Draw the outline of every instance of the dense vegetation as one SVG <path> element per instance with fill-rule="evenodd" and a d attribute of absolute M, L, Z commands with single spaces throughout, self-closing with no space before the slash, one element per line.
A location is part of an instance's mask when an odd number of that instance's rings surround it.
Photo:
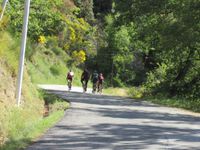
<path fill-rule="evenodd" d="M 36 86 L 31 82 L 38 83 L 65 83 L 65 75 L 68 68 L 67 68 L 66 64 L 78 65 L 84 61 L 86 53 L 90 53 L 92 45 L 90 41 L 93 41 L 87 38 L 92 34 L 93 30 L 85 20 L 74 15 L 78 11 L 72 1 L 48 1 L 48 4 L 40 0 L 33 2 L 31 6 L 29 27 L 27 48 L 22 96 L 22 103 L 20 108 L 16 108 L 15 93 L 16 79 L 17 75 L 21 33 L 22 27 L 22 18 L 24 6 L 24 1 L 13 0 L 9 3 L 2 21 L 0 23 L 0 92 L 0 149 L 12 149 L 23 148 L 32 140 L 40 135 L 45 130 L 51 126 L 64 114 L 62 110 L 66 108 L 67 103 L 53 97 L 49 105 L 52 116 L 43 119 L 45 94 L 37 91 Z M 76 72 L 80 72 L 78 68 Z M 66 7 L 70 9 L 63 9 Z"/>
<path fill-rule="evenodd" d="M 143 0 L 125 1 L 126 0 L 118 1 L 117 0 L 112 2 L 112 10 L 105 17 L 105 28 L 104 32 L 106 36 L 106 44 L 101 47 L 98 52 L 98 57 L 101 62 L 99 64 L 103 70 L 108 76 L 113 77 L 113 84 L 117 86 L 129 85 L 130 86 L 142 86 L 146 94 L 161 94 L 172 97 L 177 96 L 184 97 L 190 99 L 198 99 L 200 96 L 200 43 L 199 37 L 200 33 L 200 10 L 199 12 L 200 2 L 196 0 L 186 1 L 188 0 L 153 0 L 147 1 Z M 104 61 L 105 57 L 107 61 Z"/>
<path fill-rule="evenodd" d="M 22 103 L 20 108 L 16 107 L 15 91 L 16 87 L 16 79 L 18 59 L 19 42 L 11 37 L 10 34 L 4 31 L 0 31 L 0 45 L 1 49 L 0 58 L 0 80 L 1 78 L 0 85 L 0 149 L 9 150 L 20 148 L 25 146 L 33 139 L 39 136 L 43 132 L 51 126 L 64 114 L 63 111 L 66 107 L 67 103 L 57 99 L 51 100 L 51 112 L 52 116 L 43 119 L 44 109 L 44 100 L 43 100 L 46 96 L 42 93 L 38 92 L 35 85 L 30 81 L 30 76 L 25 68 L 24 74 L 24 78 L 22 94 Z M 59 106 L 61 105 L 65 108 Z"/>
<path fill-rule="evenodd" d="M 123 0 L 45 0 L 35 0 L 31 2 L 31 7 L 29 21 L 28 40 L 26 54 L 25 83 L 23 93 L 23 110 L 16 110 L 14 107 L 14 96 L 11 98 L 12 104 L 8 107 L 7 99 L 0 100 L 1 112 L 0 118 L 4 124 L 0 124 L 3 127 L 9 127 L 5 130 L 0 129 L 0 133 L 5 137 L 12 138 L 16 137 L 18 131 L 13 128 L 20 129 L 24 128 L 32 122 L 27 122 L 26 115 L 35 114 L 31 119 L 34 121 L 38 119 L 41 114 L 43 103 L 40 99 L 37 91 L 31 82 L 36 83 L 46 83 L 65 84 L 65 74 L 71 67 L 75 73 L 75 84 L 80 86 L 80 80 L 81 68 L 88 67 L 90 71 L 97 70 L 106 76 L 106 86 L 123 87 L 130 87 L 130 93 L 136 97 L 149 96 L 164 96 L 174 101 L 177 97 L 186 102 L 192 102 L 192 108 L 199 112 L 200 83 L 200 1 L 196 0 Z M 0 76 L 6 78 L 5 82 L 1 82 L 0 87 L 2 93 L 7 94 L 4 90 L 5 86 L 7 81 L 12 80 L 12 87 L 16 81 L 21 33 L 22 29 L 22 19 L 24 7 L 24 0 L 12 0 L 9 3 L 2 21 L 0 23 L 0 65 L 2 69 L 0 71 Z M 14 122 L 19 127 L 7 126 L 8 122 L 17 116 L 22 116 L 21 121 L 26 124 L 20 125 Z M 189 108 L 187 105 L 183 108 Z M 165 98 L 163 101 L 168 102 Z M 173 106 L 177 106 L 176 102 Z M 5 116 L 8 118 L 6 121 Z"/>

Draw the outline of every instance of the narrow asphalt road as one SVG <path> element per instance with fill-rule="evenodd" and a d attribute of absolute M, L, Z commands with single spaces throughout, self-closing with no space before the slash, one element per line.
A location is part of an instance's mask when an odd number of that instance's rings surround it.
<path fill-rule="evenodd" d="M 147 102 L 134 100 L 126 98 L 109 96 L 86 94 L 79 92 L 81 88 L 74 89 L 74 92 L 67 92 L 66 87 L 50 86 L 42 87 L 53 91 L 50 92 L 58 95 L 63 98 L 71 101 L 71 105 L 70 109 L 66 111 L 64 118 L 53 127 L 54 128 L 49 129 L 47 133 L 26 150 L 101 150 L 135 150 L 139 149 L 156 150 L 200 150 L 200 118 L 198 114 L 195 115 L 189 112 L 183 110 L 158 106 Z"/>

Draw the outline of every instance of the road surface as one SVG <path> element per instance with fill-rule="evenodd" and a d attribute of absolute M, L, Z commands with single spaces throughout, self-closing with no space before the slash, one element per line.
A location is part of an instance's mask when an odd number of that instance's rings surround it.
<path fill-rule="evenodd" d="M 71 107 L 66 112 L 64 118 L 53 127 L 54 128 L 49 129 L 47 133 L 26 150 L 136 150 L 140 149 L 153 150 L 200 150 L 200 119 L 199 114 L 194 114 L 183 110 L 158 106 L 144 101 L 139 101 L 121 97 L 86 94 L 81 93 L 79 88 L 74 88 L 74 92 L 67 92 L 66 87 L 62 86 L 43 86 L 44 89 L 52 90 L 51 92 L 56 94 L 63 98 L 71 101 Z"/>

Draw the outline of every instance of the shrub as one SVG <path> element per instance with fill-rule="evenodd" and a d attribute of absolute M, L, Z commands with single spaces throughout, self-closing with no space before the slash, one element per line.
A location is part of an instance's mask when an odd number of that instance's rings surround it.
<path fill-rule="evenodd" d="M 51 65 L 50 70 L 53 75 L 59 75 L 60 73 L 60 68 L 57 66 L 52 66 Z"/>
<path fill-rule="evenodd" d="M 120 78 L 116 77 L 114 77 L 113 80 L 113 86 L 116 87 L 123 87 L 124 85 Z"/>
<path fill-rule="evenodd" d="M 62 54 L 62 50 L 63 52 L 62 48 L 58 47 L 54 47 L 53 49 L 52 47 L 52 51 L 57 55 L 58 55 Z"/>
<path fill-rule="evenodd" d="M 45 91 L 41 90 L 40 89 L 40 93 L 44 100 L 45 101 L 45 105 L 48 105 L 49 107 L 49 113 L 51 113 L 61 110 L 65 110 L 69 107 L 69 103 L 65 102 L 64 100 L 53 94 L 46 93 Z"/>
<path fill-rule="evenodd" d="M 19 50 L 20 50 L 19 43 L 17 40 L 13 40 L 10 35 L 6 32 L 0 32 L 0 56 L 2 60 L 7 60 L 5 61 L 7 65 L 7 66 L 12 74 L 15 76 L 17 73 L 18 66 Z"/>
<path fill-rule="evenodd" d="M 51 36 L 47 38 L 46 44 L 47 48 L 51 48 L 59 46 L 58 45 L 58 38 L 55 36 Z"/>
<path fill-rule="evenodd" d="M 143 97 L 145 92 L 145 88 L 143 87 L 134 87 L 130 88 L 130 89 L 128 93 L 128 95 L 129 95 L 133 98 L 137 98 L 135 99 L 142 98 Z"/>
<path fill-rule="evenodd" d="M 159 67 L 153 71 L 148 73 L 147 82 L 145 84 L 146 89 L 147 87 L 148 92 L 151 92 L 155 90 L 160 87 L 161 84 L 165 82 L 167 78 L 167 74 L 168 66 L 166 64 L 162 63 L 163 64 L 159 65 Z"/>

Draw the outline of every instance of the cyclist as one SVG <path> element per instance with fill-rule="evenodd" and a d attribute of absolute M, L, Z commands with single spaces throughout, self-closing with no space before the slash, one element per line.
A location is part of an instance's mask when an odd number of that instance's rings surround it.
<path fill-rule="evenodd" d="M 74 75 L 74 74 L 71 69 L 67 74 L 67 78 L 68 86 L 68 90 L 70 91 L 72 87 L 72 83 Z"/>
<path fill-rule="evenodd" d="M 98 74 L 96 70 L 95 70 L 92 75 L 92 76 L 91 80 L 92 78 L 93 88 L 92 93 L 96 93 L 97 86 L 98 82 Z"/>
<path fill-rule="evenodd" d="M 81 81 L 83 88 L 83 92 L 86 92 L 87 90 L 87 86 L 90 76 L 90 74 L 88 70 L 86 69 L 85 68 L 81 76 Z"/>
<path fill-rule="evenodd" d="M 98 91 L 101 95 L 102 94 L 103 84 L 104 78 L 102 73 L 100 73 L 98 79 Z"/>

